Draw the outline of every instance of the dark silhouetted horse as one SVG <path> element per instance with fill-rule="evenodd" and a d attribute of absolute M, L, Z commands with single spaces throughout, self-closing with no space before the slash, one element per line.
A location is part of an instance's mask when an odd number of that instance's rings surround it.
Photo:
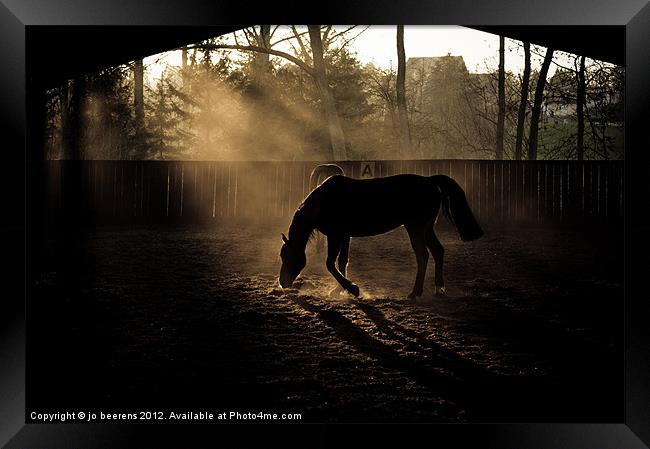
<path fill-rule="evenodd" d="M 289 238 L 282 234 L 283 244 L 280 253 L 282 264 L 279 281 L 283 289 L 291 286 L 306 264 L 305 247 L 315 229 L 327 236 L 328 250 L 326 265 L 328 270 L 343 288 L 356 297 L 359 296 L 359 287 L 346 278 L 350 238 L 382 234 L 403 225 L 407 230 L 417 261 L 417 273 L 414 287 L 408 298 L 414 299 L 422 294 L 429 249 L 435 261 L 435 295 L 444 295 L 443 263 L 444 249 L 434 232 L 434 226 L 440 209 L 455 226 L 462 241 L 476 240 L 484 234 L 469 206 L 462 188 L 450 177 L 442 175 L 427 177 L 409 174 L 380 178 L 359 180 L 339 175 L 330 177 L 307 196 L 295 213 L 289 229 Z M 335 264 L 338 257 L 338 270 Z"/>
<path fill-rule="evenodd" d="M 320 164 L 313 169 L 310 175 L 309 188 L 310 192 L 312 191 L 330 177 L 336 175 L 345 175 L 343 169 L 339 166 L 335 164 Z M 319 232 L 316 232 L 314 236 L 315 240 L 315 248 L 317 253 L 321 253 L 324 248 L 324 240 L 322 236 Z"/>

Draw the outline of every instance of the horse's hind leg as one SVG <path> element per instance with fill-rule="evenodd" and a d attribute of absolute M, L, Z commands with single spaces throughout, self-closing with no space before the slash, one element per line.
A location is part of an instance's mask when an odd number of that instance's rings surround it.
<path fill-rule="evenodd" d="M 425 235 L 424 228 L 419 226 L 405 226 L 409 236 L 416 257 L 417 267 L 417 271 L 415 283 L 412 291 L 408 296 L 409 299 L 415 300 L 415 297 L 422 296 L 424 279 L 425 277 L 429 254 L 428 254 L 425 241 Z"/>
<path fill-rule="evenodd" d="M 435 265 L 435 292 L 436 296 L 444 296 L 446 293 L 444 283 L 443 271 L 444 259 L 444 248 L 435 234 L 433 226 L 431 226 L 427 231 L 425 235 L 426 243 L 433 257 Z"/>

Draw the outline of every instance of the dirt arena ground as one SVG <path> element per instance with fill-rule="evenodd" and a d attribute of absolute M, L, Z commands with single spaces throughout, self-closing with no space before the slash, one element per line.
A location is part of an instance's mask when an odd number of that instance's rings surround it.
<path fill-rule="evenodd" d="M 474 422 L 613 422 L 622 420 L 623 230 L 603 229 L 591 231 L 537 227 L 487 228 L 484 239 L 466 244 L 442 224 L 437 232 L 446 250 L 445 276 L 449 297 L 433 298 L 433 259 L 429 261 L 424 296 L 414 304 L 405 299 L 415 278 L 415 260 L 405 231 L 401 228 L 382 236 L 352 239 L 348 276 L 361 287 L 362 298 L 327 296 L 336 283 L 324 268 L 324 255 L 315 254 L 313 245 L 308 248 L 308 264 L 295 289 L 283 291 L 278 286 L 280 232 L 286 232 L 286 223 L 254 225 L 230 224 L 202 228 L 160 227 L 109 228 L 92 231 L 83 240 L 84 259 L 78 275 L 64 278 L 55 243 L 51 240 L 28 301 L 28 408 L 86 407 L 121 410 L 196 409 L 300 412 L 303 421 Z"/>

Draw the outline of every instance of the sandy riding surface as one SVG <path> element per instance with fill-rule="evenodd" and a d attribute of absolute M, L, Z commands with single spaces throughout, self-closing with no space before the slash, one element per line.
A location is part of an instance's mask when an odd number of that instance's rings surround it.
<path fill-rule="evenodd" d="M 30 300 L 28 407 L 73 404 L 113 408 L 177 407 L 300 412 L 304 421 L 522 421 L 613 422 L 621 419 L 622 357 L 622 233 L 609 230 L 592 231 L 536 228 L 486 229 L 486 236 L 477 242 L 463 243 L 445 226 L 437 232 L 446 250 L 445 273 L 448 297 L 433 297 L 433 259 L 429 260 L 424 295 L 415 304 L 406 300 L 415 277 L 415 259 L 403 228 L 378 237 L 352 239 L 348 275 L 362 290 L 358 301 L 348 295 L 328 296 L 336 283 L 324 268 L 324 254 L 316 254 L 314 244 L 308 247 L 308 266 L 291 290 L 278 287 L 280 232 L 286 232 L 286 224 L 249 225 L 228 224 L 209 228 L 156 228 L 108 229 L 93 231 L 84 242 L 84 273 L 70 290 L 64 283 L 54 241 Z"/>

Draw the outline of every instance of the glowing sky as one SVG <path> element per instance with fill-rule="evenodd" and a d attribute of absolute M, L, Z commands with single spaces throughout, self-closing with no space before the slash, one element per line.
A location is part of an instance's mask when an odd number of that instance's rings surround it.
<path fill-rule="evenodd" d="M 405 26 L 405 51 L 407 59 L 412 57 L 440 56 L 449 54 L 463 56 L 469 71 L 479 73 L 495 70 L 498 65 L 499 36 L 460 26 Z M 397 58 L 396 49 L 396 26 L 392 25 L 381 26 L 373 24 L 349 45 L 349 49 L 356 53 L 358 59 L 363 63 L 372 63 L 383 68 L 396 67 Z M 173 51 L 149 57 L 144 60 L 149 79 L 153 80 L 159 77 L 166 64 L 173 65 L 181 65 L 180 51 Z M 523 72 L 523 50 L 518 42 L 506 38 L 505 66 L 507 70 L 517 73 Z M 572 66 L 571 62 L 565 54 L 559 53 L 554 60 L 565 66 Z M 532 69 L 538 69 L 541 65 L 542 57 L 532 53 Z M 286 43 L 281 43 L 273 48 L 284 51 L 290 51 L 290 46 Z M 271 41 L 275 41 L 286 34 L 281 27 Z M 553 74 L 557 67 L 553 64 L 549 71 L 549 76 Z M 348 26 L 336 26 L 335 29 L 344 30 Z M 231 57 L 236 56 L 231 51 Z M 541 51 L 546 50 L 540 47 Z"/>

